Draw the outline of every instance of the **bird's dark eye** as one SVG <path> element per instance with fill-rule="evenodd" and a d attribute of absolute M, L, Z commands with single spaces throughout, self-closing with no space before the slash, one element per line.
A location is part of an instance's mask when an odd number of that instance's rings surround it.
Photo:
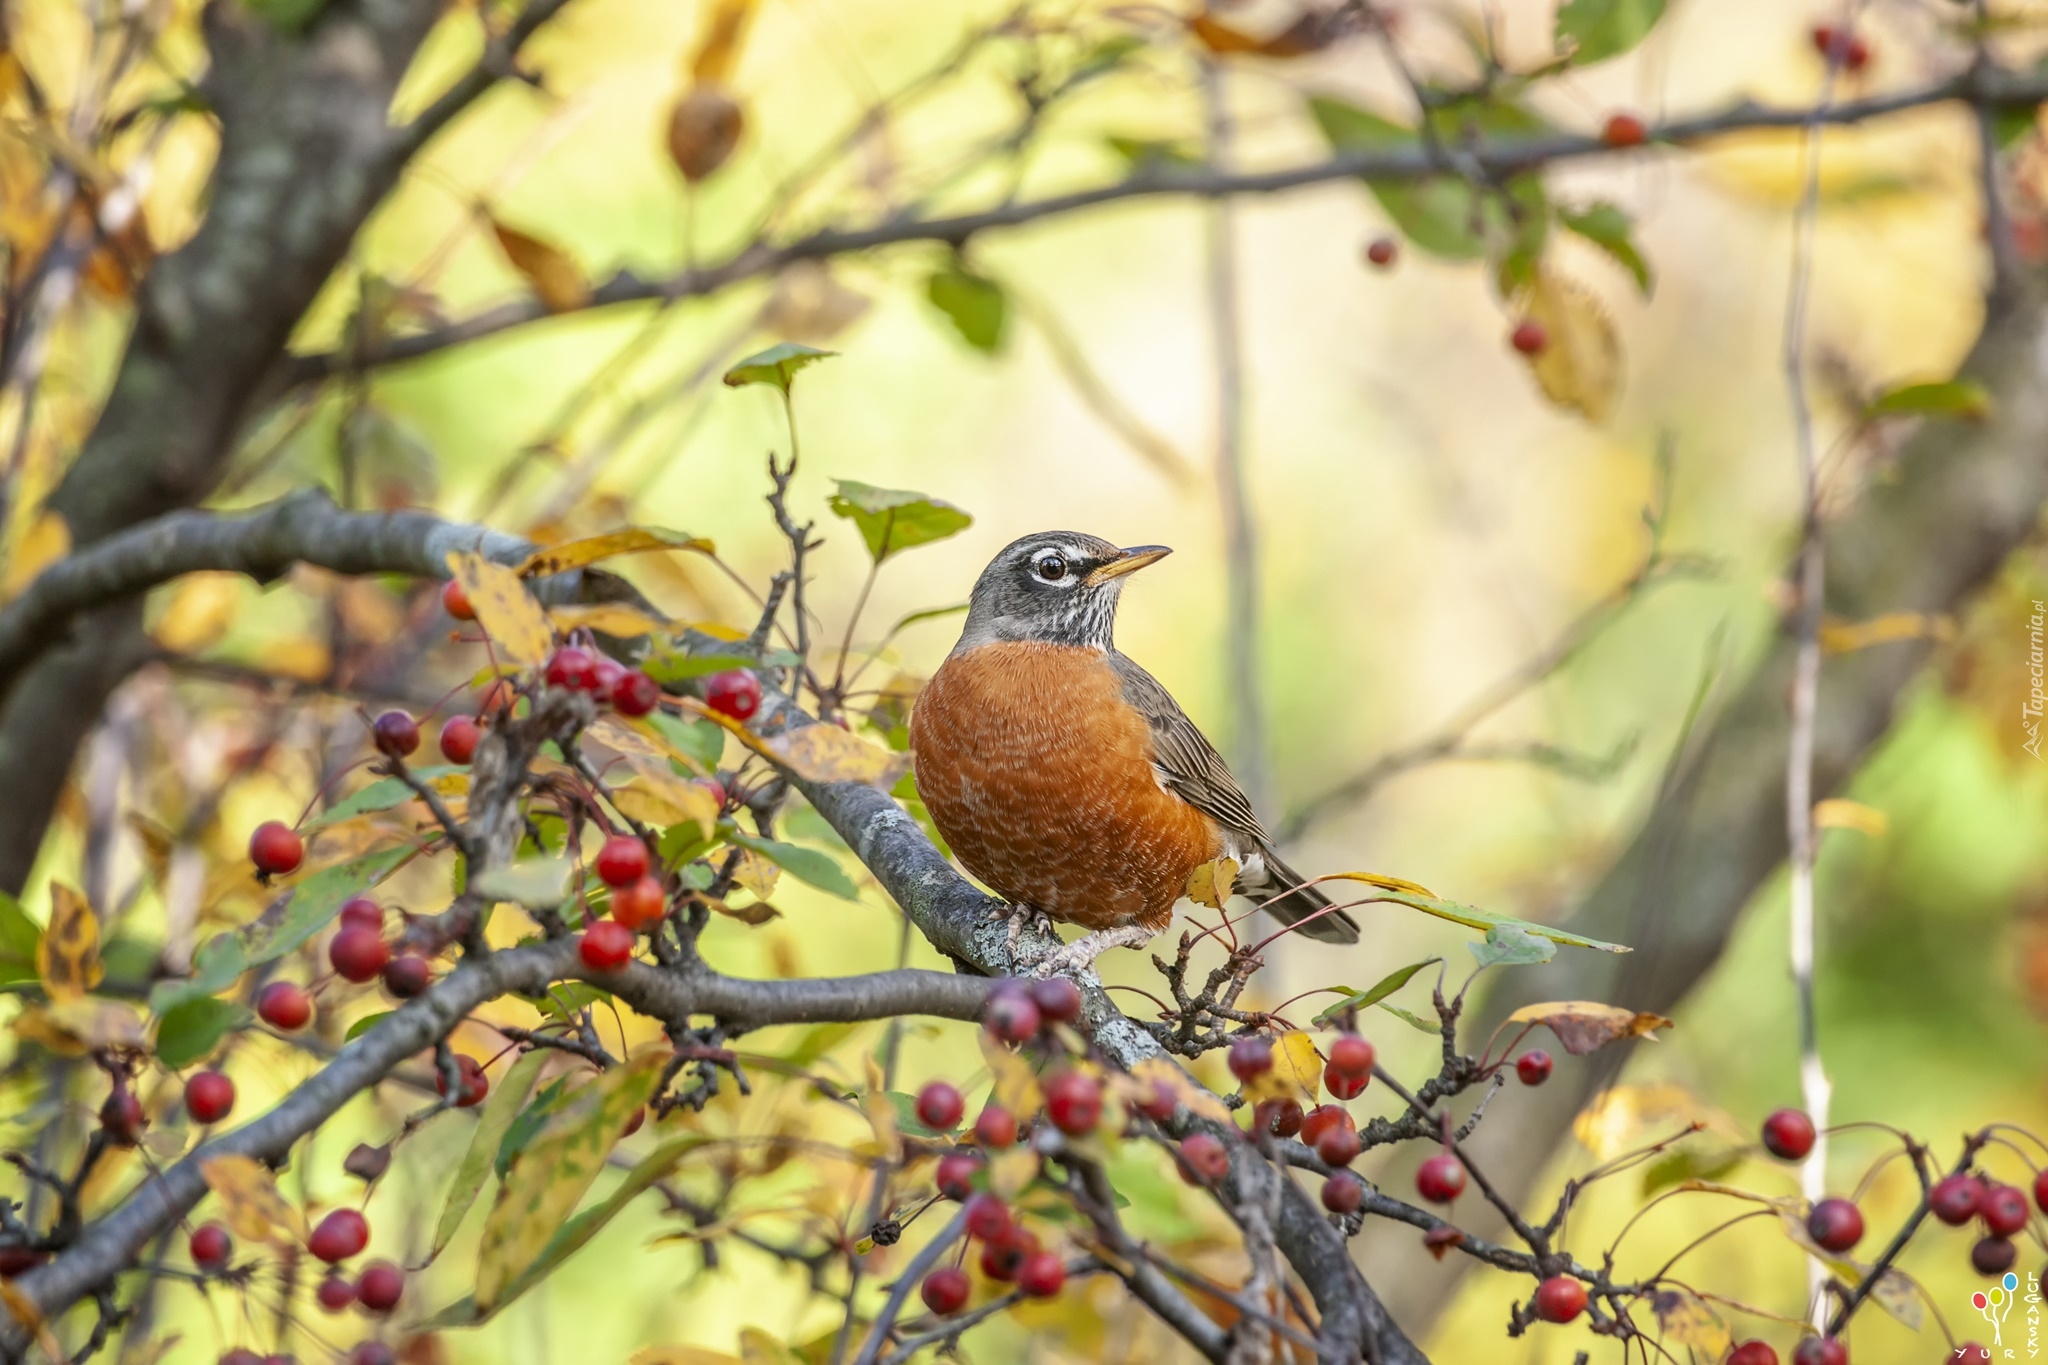
<path fill-rule="evenodd" d="M 1034 572 L 1044 581 L 1055 582 L 1067 576 L 1068 568 L 1066 560 L 1057 553 L 1045 553 L 1035 559 L 1033 563 Z"/>

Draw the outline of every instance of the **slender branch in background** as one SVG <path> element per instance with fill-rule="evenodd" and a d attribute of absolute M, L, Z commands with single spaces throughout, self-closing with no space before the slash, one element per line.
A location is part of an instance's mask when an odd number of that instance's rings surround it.
<path fill-rule="evenodd" d="M 1245 436 L 1241 298 L 1237 277 L 1236 204 L 1221 197 L 1211 203 L 1205 226 L 1209 313 L 1216 368 L 1218 492 L 1226 558 L 1227 600 L 1224 641 L 1231 763 L 1255 809 L 1270 809 L 1271 788 L 1262 691 L 1260 684 L 1261 643 L 1257 530 L 1245 475 Z M 1211 166 L 1226 172 L 1231 159 L 1233 132 L 1224 70 L 1220 62 L 1206 61 L 1201 72 Z"/>

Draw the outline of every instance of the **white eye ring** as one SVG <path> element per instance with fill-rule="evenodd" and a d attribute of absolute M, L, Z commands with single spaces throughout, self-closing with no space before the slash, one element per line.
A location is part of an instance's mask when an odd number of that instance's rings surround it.
<path fill-rule="evenodd" d="M 1054 552 L 1046 552 L 1033 560 L 1033 571 L 1042 580 L 1048 582 L 1057 582 L 1067 577 L 1069 572 L 1067 562 L 1062 556 Z"/>

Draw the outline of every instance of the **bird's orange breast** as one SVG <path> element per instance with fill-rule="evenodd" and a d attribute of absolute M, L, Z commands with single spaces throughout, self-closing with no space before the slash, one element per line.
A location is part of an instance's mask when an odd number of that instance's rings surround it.
<path fill-rule="evenodd" d="M 951 656 L 918 696 L 909 725 L 919 794 L 962 865 L 1001 896 L 1092 929 L 1137 923 L 1153 929 L 1164 928 L 1192 870 L 1220 853 L 1221 838 L 1211 819 L 1160 786 L 1154 776 L 1150 726 L 1122 697 L 1121 682 L 1099 650 L 1041 643 L 997 642 Z"/>

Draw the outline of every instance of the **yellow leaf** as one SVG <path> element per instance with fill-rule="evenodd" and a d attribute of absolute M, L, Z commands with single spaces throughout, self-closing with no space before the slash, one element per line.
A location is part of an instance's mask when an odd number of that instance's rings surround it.
<path fill-rule="evenodd" d="M 1654 1039 L 1655 1029 L 1673 1027 L 1672 1020 L 1656 1014 L 1631 1011 L 1597 1002 L 1568 1001 L 1539 1003 L 1523 1007 L 1509 1016 L 1509 1022 L 1531 1022 L 1547 1026 L 1571 1055 L 1585 1055 L 1611 1042 L 1638 1037 Z"/>
<path fill-rule="evenodd" d="M 70 552 L 71 540 L 68 525 L 60 513 L 45 509 L 35 518 L 7 558 L 4 570 L 0 570 L 0 601 L 12 600 L 43 570 Z"/>
<path fill-rule="evenodd" d="M 600 604 L 559 606 L 548 609 L 548 614 L 558 631 L 567 634 L 577 629 L 586 629 L 603 634 L 621 638 L 664 633 L 672 629 L 672 624 L 622 604 L 601 602 Z"/>
<path fill-rule="evenodd" d="M 1006 1200 L 1013 1199 L 1031 1184 L 1038 1176 L 1041 1166 L 1039 1155 L 1027 1145 L 1019 1145 L 992 1155 L 988 1160 L 987 1173 L 990 1190 Z"/>
<path fill-rule="evenodd" d="M 1921 639 L 1945 642 L 1955 637 L 1955 623 L 1947 615 L 1913 612 L 1894 612 L 1861 622 L 1828 622 L 1820 630 L 1820 642 L 1824 651 L 1831 654 L 1847 653 L 1883 644 Z"/>
<path fill-rule="evenodd" d="M 641 1348 L 630 1357 L 628 1365 L 744 1365 L 740 1358 L 727 1353 L 717 1352 L 693 1346 L 652 1346 Z"/>
<path fill-rule="evenodd" d="M 239 576 L 225 571 L 189 574 L 177 582 L 149 633 L 158 645 L 172 653 L 191 655 L 217 644 L 230 631 L 243 599 L 242 582 Z"/>
<path fill-rule="evenodd" d="M 201 1173 L 208 1186 L 220 1200 L 225 1220 L 235 1235 L 251 1242 L 266 1242 L 283 1249 L 306 1240 L 306 1225 L 300 1210 L 282 1197 L 268 1168 L 251 1157 L 233 1154 L 212 1157 L 201 1164 Z"/>
<path fill-rule="evenodd" d="M 1440 899 L 1435 893 L 1416 883 L 1393 877 L 1361 871 L 1347 871 L 1323 875 L 1330 878 L 1353 881 L 1404 894 L 1417 896 L 1433 900 Z"/>
<path fill-rule="evenodd" d="M 1009 1111 L 1021 1121 L 1037 1113 L 1042 1106 L 1043 1099 L 1037 1076 L 1031 1065 L 1021 1054 L 1014 1052 L 988 1036 L 985 1030 L 976 1030 L 976 1037 L 993 1076 L 993 1090 L 989 1102 Z"/>
<path fill-rule="evenodd" d="M 98 921 L 93 909 L 80 892 L 61 883 L 50 883 L 51 907 L 48 926 L 36 945 L 37 972 L 46 993 L 55 1004 L 80 999 L 103 980 L 104 968 L 100 955 Z"/>
<path fill-rule="evenodd" d="M 692 56 L 690 69 L 693 80 L 702 84 L 725 84 L 730 82 L 747 25 L 755 8 L 756 0 L 715 0 L 706 16 L 702 33 Z"/>
<path fill-rule="evenodd" d="M 1132 1070 L 1131 1075 L 1137 1081 L 1160 1092 L 1171 1094 L 1176 1102 L 1198 1115 L 1223 1123 L 1231 1123 L 1231 1111 L 1220 1098 L 1200 1084 L 1170 1061 L 1157 1057 L 1141 1060 Z"/>
<path fill-rule="evenodd" d="M 765 901 L 771 897 L 779 879 L 781 870 L 777 865 L 753 851 L 742 849 L 738 853 L 732 868 L 732 874 L 738 885 L 755 895 L 758 900 Z"/>
<path fill-rule="evenodd" d="M 327 678 L 333 667 L 332 651 L 325 641 L 309 635 L 294 635 L 265 643 L 260 658 L 265 669 L 276 676 L 317 683 Z"/>
<path fill-rule="evenodd" d="M 1668 1286 L 1652 1294 L 1652 1307 L 1668 1340 L 1695 1349 L 1698 1358 L 1719 1361 L 1732 1345 L 1730 1329 L 1708 1304 L 1687 1290 Z"/>
<path fill-rule="evenodd" d="M 876 1152 L 893 1162 L 901 1157 L 901 1147 L 894 1104 L 886 1090 L 882 1069 L 871 1054 L 865 1060 L 868 1086 L 862 1098 L 862 1108 L 874 1134 Z"/>
<path fill-rule="evenodd" d="M 478 624 L 486 631 L 500 655 L 521 666 L 536 666 L 544 662 L 552 650 L 554 637 L 546 615 L 513 571 L 474 554 L 457 552 L 449 556 L 450 569 L 469 597 Z"/>
<path fill-rule="evenodd" d="M 760 313 L 763 327 L 785 340 L 815 345 L 827 342 L 869 311 L 870 299 L 838 281 L 827 264 L 814 260 L 801 260 L 783 269 L 777 276 L 769 298 Z"/>
<path fill-rule="evenodd" d="M 1322 1063 L 1312 1038 L 1305 1032 L 1293 1031 L 1272 1039 L 1273 1067 L 1243 1086 L 1246 1099 L 1256 1102 L 1272 1099 L 1294 1099 L 1301 1102 L 1305 1108 L 1313 1106 L 1319 1094 Z"/>
<path fill-rule="evenodd" d="M 1603 421 L 1612 408 L 1620 387 L 1621 361 L 1619 338 L 1603 306 L 1581 285 L 1539 268 L 1527 299 L 1526 318 L 1543 326 L 1547 343 L 1527 360 L 1539 385 L 1553 404 L 1578 410 L 1591 421 Z"/>
<path fill-rule="evenodd" d="M 46 1007 L 28 1006 L 11 1025 L 16 1035 L 63 1056 L 83 1056 L 90 1052 L 114 1049 L 141 1051 L 147 1047 L 142 1020 L 133 1007 L 121 1002 L 86 996 L 55 1002 Z"/>
<path fill-rule="evenodd" d="M 908 755 L 892 752 L 828 723 L 817 723 L 763 740 L 738 725 L 727 725 L 749 746 L 805 780 L 817 782 L 858 782 L 888 788 L 901 778 L 909 765 Z"/>
<path fill-rule="evenodd" d="M 744 1365 L 802 1365 L 797 1356 L 783 1343 L 760 1329 L 749 1327 L 740 1331 L 740 1346 Z"/>
<path fill-rule="evenodd" d="M 653 550 L 695 551 L 709 553 L 715 548 L 711 541 L 657 528 L 631 527 L 614 532 L 571 541 L 537 551 L 514 570 L 522 578 L 551 575 L 586 566 L 616 556 Z"/>
<path fill-rule="evenodd" d="M 554 313 L 573 311 L 584 307 L 590 300 L 589 286 L 581 269 L 571 257 L 557 247 L 509 227 L 493 218 L 492 225 L 497 241 L 511 265 L 526 279 L 545 308 Z"/>
<path fill-rule="evenodd" d="M 671 110 L 668 128 L 668 146 L 671 158 L 689 185 L 701 182 L 721 168 L 730 158 L 745 130 L 746 116 L 738 101 L 720 84 L 701 82 L 682 94 Z"/>
<path fill-rule="evenodd" d="M 630 753 L 622 756 L 635 775 L 630 784 L 610 789 L 609 794 L 617 808 L 646 823 L 667 828 L 683 823 L 695 823 L 701 837 L 709 838 L 715 830 L 722 800 L 709 791 L 708 784 L 677 777 L 662 758 Z"/>
<path fill-rule="evenodd" d="M 1639 1144 L 1644 1133 L 1679 1122 L 1694 1121 L 1708 1111 L 1700 1099 L 1682 1087 L 1668 1082 L 1616 1085 L 1603 1092 L 1573 1119 L 1573 1135 L 1600 1162 L 1609 1161 L 1624 1151 Z"/>
<path fill-rule="evenodd" d="M 1815 827 L 1851 829 L 1873 838 L 1882 838 L 1888 833 L 1888 818 L 1885 812 L 1852 800 L 1834 798 L 1821 801 L 1812 809 Z"/>
<path fill-rule="evenodd" d="M 1201 864 L 1189 876 L 1185 891 L 1190 900 L 1213 909 L 1220 910 L 1233 893 L 1239 865 L 1235 859 L 1224 857 Z"/>

